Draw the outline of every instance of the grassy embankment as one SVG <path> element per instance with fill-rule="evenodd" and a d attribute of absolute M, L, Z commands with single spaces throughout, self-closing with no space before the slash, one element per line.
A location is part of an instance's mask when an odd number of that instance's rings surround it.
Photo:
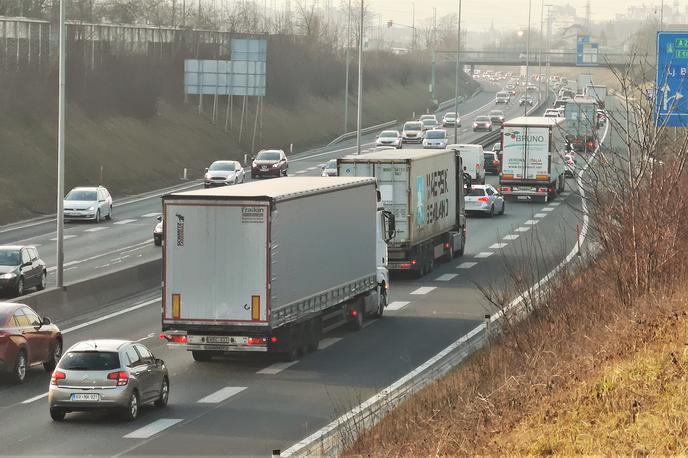
<path fill-rule="evenodd" d="M 234 129 L 229 135 L 224 133 L 224 108 L 216 125 L 211 124 L 207 116 L 198 116 L 193 106 L 174 107 L 160 102 L 157 117 L 143 120 L 125 117 L 90 118 L 73 105 L 68 111 L 66 139 L 66 186 L 97 184 L 103 166 L 103 182 L 117 198 L 179 183 L 183 168 L 189 168 L 191 178 L 198 178 L 209 162 L 221 158 L 242 159 L 247 150 L 237 145 L 240 111 L 239 103 L 234 104 Z M 0 171 L 0 224 L 53 212 L 55 207 L 56 165 L 56 123 L 52 120 L 40 121 L 4 113 L 0 117 L 0 151 L 2 155 L 2 167 Z M 293 142 L 295 151 L 322 144 L 341 134 L 343 103 L 341 99 L 306 98 L 297 105 L 288 107 L 265 104 L 262 143 L 267 147 L 287 147 Z M 428 103 L 427 86 L 424 82 L 416 81 L 405 86 L 393 85 L 367 92 L 364 97 L 364 127 L 393 119 L 406 120 L 414 112 L 421 112 Z M 452 96 L 454 84 L 452 77 L 438 83 L 438 91 L 443 100 Z M 254 108 L 251 104 L 248 116 L 252 127 Z M 355 113 L 355 105 L 351 104 L 350 112 Z"/>

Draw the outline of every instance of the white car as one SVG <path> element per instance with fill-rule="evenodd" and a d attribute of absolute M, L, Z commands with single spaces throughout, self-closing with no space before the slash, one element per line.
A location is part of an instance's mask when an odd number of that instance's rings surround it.
<path fill-rule="evenodd" d="M 559 110 L 554 108 L 550 108 L 546 110 L 544 114 L 544 117 L 559 117 Z"/>
<path fill-rule="evenodd" d="M 385 130 L 378 135 L 376 139 L 376 146 L 393 146 L 398 149 L 402 149 L 402 137 L 399 131 L 393 130 Z"/>
<path fill-rule="evenodd" d="M 338 175 L 337 168 L 337 161 L 336 159 L 332 159 L 321 165 L 322 172 L 321 176 L 324 177 L 329 177 L 336 176 Z"/>
<path fill-rule="evenodd" d="M 243 183 L 245 174 L 242 166 L 238 161 L 220 160 L 212 163 L 209 168 L 207 168 L 204 177 L 204 186 L 205 188 Z"/>
<path fill-rule="evenodd" d="M 442 129 L 433 129 L 426 131 L 424 140 L 422 144 L 424 149 L 446 149 L 448 142 L 448 136 L 446 130 Z"/>
<path fill-rule="evenodd" d="M 435 114 L 425 114 L 420 116 L 419 121 L 432 120 L 433 120 L 437 123 L 438 122 L 437 118 Z"/>
<path fill-rule="evenodd" d="M 564 173 L 566 177 L 573 177 L 575 173 L 576 168 L 576 164 L 575 155 L 573 154 L 567 154 L 564 156 L 564 160 L 566 167 L 566 169 Z"/>
<path fill-rule="evenodd" d="M 113 203 L 112 198 L 109 192 L 105 187 L 98 186 L 96 187 L 77 187 L 71 190 L 64 199 L 64 209 L 63 214 L 64 220 L 91 220 L 97 223 L 104 219 L 111 219 Z"/>
<path fill-rule="evenodd" d="M 447 112 L 443 117 L 442 123 L 444 127 L 450 127 L 448 126 L 454 127 L 456 124 L 456 127 L 461 127 L 461 118 L 454 112 Z"/>
<path fill-rule="evenodd" d="M 505 211 L 505 200 L 502 194 L 497 191 L 493 186 L 488 184 L 484 185 L 473 185 L 470 191 L 465 197 L 465 209 L 466 213 L 481 213 L 489 215 L 491 217 L 496 214 L 503 215 Z"/>
<path fill-rule="evenodd" d="M 153 231 L 153 235 L 154 245 L 157 246 L 162 246 L 163 238 L 163 217 L 158 215 L 157 219 L 157 223 Z"/>

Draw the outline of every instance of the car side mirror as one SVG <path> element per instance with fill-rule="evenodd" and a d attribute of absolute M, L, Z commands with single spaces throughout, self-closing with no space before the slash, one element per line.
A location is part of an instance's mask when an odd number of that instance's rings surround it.
<path fill-rule="evenodd" d="M 156 218 L 158 222 L 162 222 L 162 216 L 159 216 Z"/>
<path fill-rule="evenodd" d="M 31 262 L 25 262 L 20 265 L 21 268 L 26 267 L 27 267 L 31 266 Z"/>
<path fill-rule="evenodd" d="M 251 156 L 251 160 L 254 161 L 255 161 L 256 157 L 255 159 L 255 156 Z"/>
<path fill-rule="evenodd" d="M 43 317 L 42 321 L 42 325 L 50 325 L 52 322 L 50 318 L 46 316 L 47 317 Z"/>
<path fill-rule="evenodd" d="M 209 168 L 206 167 L 204 170 L 207 174 L 208 170 L 209 172 Z"/>

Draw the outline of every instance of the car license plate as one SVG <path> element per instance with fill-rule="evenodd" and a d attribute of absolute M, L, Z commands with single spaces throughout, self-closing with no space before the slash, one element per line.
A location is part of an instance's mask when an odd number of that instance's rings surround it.
<path fill-rule="evenodd" d="M 268 167 L 267 166 L 263 166 L 262 165 L 261 170 L 267 171 L 268 169 Z"/>
<path fill-rule="evenodd" d="M 89 394 L 81 393 L 75 393 L 71 395 L 71 400 L 74 401 L 98 401 L 100 400 L 100 396 L 99 394 L 95 394 L 87 393 Z"/>
<path fill-rule="evenodd" d="M 229 337 L 227 336 L 210 336 L 206 337 L 206 342 L 212 344 L 228 344 L 229 342 Z"/>

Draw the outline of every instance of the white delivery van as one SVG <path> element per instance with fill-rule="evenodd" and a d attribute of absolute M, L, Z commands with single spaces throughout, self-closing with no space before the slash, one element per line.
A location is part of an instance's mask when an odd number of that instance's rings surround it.
<path fill-rule="evenodd" d="M 478 144 L 452 144 L 447 146 L 447 149 L 453 150 L 461 156 L 463 165 L 464 172 L 468 173 L 470 176 L 473 184 L 485 184 L 484 161 L 484 153 L 482 145 Z"/>

